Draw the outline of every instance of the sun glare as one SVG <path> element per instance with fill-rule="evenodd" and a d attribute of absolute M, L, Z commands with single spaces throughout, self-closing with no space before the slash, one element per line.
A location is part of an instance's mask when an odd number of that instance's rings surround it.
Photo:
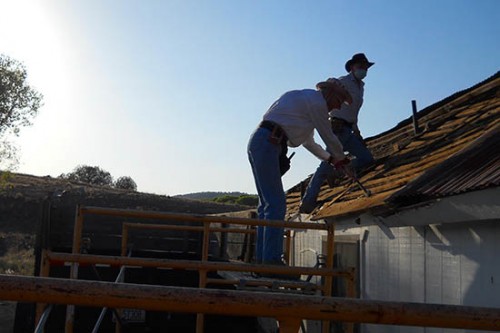
<path fill-rule="evenodd" d="M 63 80 L 65 63 L 63 55 L 63 49 L 60 41 L 58 38 L 56 22 L 50 19 L 47 11 L 40 1 L 6 1 L 2 6 L 2 10 L 0 14 L 0 52 L 21 62 L 26 66 L 28 73 L 28 79 L 31 85 L 39 90 L 43 90 L 45 95 L 54 90 L 64 89 L 64 85 L 58 84 Z"/>
<path fill-rule="evenodd" d="M 23 1 L 10 0 L 2 2 L 2 9 L 0 13 L 0 53 L 10 57 L 24 64 L 28 74 L 28 83 L 38 91 L 44 95 L 43 107 L 39 110 L 39 114 L 33 122 L 33 126 L 22 129 L 21 135 L 13 140 L 24 146 L 21 161 L 21 168 L 25 159 L 36 159 L 40 151 L 38 144 L 41 138 L 56 133 L 62 119 L 61 115 L 70 109 L 71 94 L 70 77 L 68 62 L 68 49 L 65 45 L 62 33 L 64 29 L 62 23 L 51 6 L 52 2 L 32 1 Z M 51 144 L 46 140 L 44 144 Z M 30 172 L 37 173 L 37 169 Z"/>

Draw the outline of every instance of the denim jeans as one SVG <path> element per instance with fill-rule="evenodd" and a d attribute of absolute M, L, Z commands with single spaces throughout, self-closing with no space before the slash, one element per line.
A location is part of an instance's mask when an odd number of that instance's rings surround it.
<path fill-rule="evenodd" d="M 342 130 L 336 134 L 343 146 L 344 150 L 348 152 L 355 157 L 351 162 L 353 168 L 357 172 L 373 163 L 374 161 L 372 154 L 359 137 L 353 132 L 351 128 L 347 126 L 343 126 Z M 329 175 L 333 173 L 334 169 L 329 163 L 322 161 L 310 181 L 301 203 L 301 211 L 306 212 L 312 212 L 317 205 L 317 199 L 322 185 Z"/>
<path fill-rule="evenodd" d="M 257 128 L 252 135 L 248 144 L 248 155 L 255 181 L 259 199 L 257 211 L 259 219 L 274 220 L 284 220 L 286 209 L 286 199 L 281 179 L 281 175 L 279 165 L 279 157 L 282 149 L 280 145 L 271 143 L 268 139 L 271 133 L 268 129 L 261 128 Z M 255 255 L 257 263 L 272 263 L 281 262 L 281 258 L 283 251 L 283 228 L 267 227 L 259 227 L 257 229 L 257 237 Z"/>

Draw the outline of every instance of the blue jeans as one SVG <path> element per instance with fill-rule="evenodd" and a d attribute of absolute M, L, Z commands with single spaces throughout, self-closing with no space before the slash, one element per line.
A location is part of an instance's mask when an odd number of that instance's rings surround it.
<path fill-rule="evenodd" d="M 353 168 L 357 172 L 373 163 L 374 159 L 371 153 L 360 138 L 355 134 L 350 127 L 344 126 L 340 132 L 336 133 L 345 150 L 355 157 L 351 162 Z M 312 212 L 317 205 L 317 199 L 322 185 L 329 175 L 333 173 L 334 169 L 329 163 L 322 161 L 310 181 L 301 203 L 301 211 L 308 213 Z"/>
<path fill-rule="evenodd" d="M 261 128 L 257 128 L 252 135 L 248 144 L 248 155 L 255 181 L 259 199 L 257 211 L 259 219 L 274 220 L 284 220 L 286 209 L 286 199 L 281 179 L 281 175 L 279 165 L 279 157 L 282 149 L 280 145 L 271 143 L 268 139 L 271 133 L 268 129 Z M 257 263 L 274 263 L 281 262 L 281 258 L 283 251 L 283 228 L 267 227 L 257 227 L 257 237 L 255 253 Z"/>

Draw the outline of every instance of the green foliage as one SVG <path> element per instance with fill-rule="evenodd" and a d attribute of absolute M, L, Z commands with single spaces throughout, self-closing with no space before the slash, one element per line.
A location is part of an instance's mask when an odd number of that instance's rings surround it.
<path fill-rule="evenodd" d="M 76 181 L 91 184 L 91 185 L 104 186 L 112 187 L 113 183 L 113 179 L 110 173 L 96 166 L 79 165 L 70 173 L 66 174 L 62 174 L 58 177 L 72 181 Z"/>
<path fill-rule="evenodd" d="M 113 187 L 119 189 L 123 189 L 135 191 L 137 190 L 137 185 L 133 179 L 129 176 L 125 176 L 119 177 L 114 183 L 113 178 L 109 172 L 104 170 L 97 166 L 78 165 L 72 172 L 65 174 L 61 174 L 58 178 L 66 179 L 70 181 L 82 182 L 93 185 L 100 186 Z"/>
<path fill-rule="evenodd" d="M 36 115 L 42 104 L 43 96 L 27 84 L 27 72 L 23 64 L 7 56 L 0 54 L 0 159 L 4 164 L 6 160 L 10 160 L 13 165 L 17 164 L 15 159 L 17 149 L 4 139 L 7 134 L 18 135 L 21 127 L 27 126 L 31 125 L 31 121 Z"/>
<path fill-rule="evenodd" d="M 258 197 L 255 195 L 243 195 L 239 197 L 238 197 L 236 201 L 236 204 L 250 206 L 256 207 L 258 204 Z"/>
<path fill-rule="evenodd" d="M 10 181 L 12 177 L 12 173 L 9 171 L 0 171 L 0 192 L 4 189 L 8 188 L 9 186 L 9 181 Z M 10 186 L 12 186 L 11 184 Z"/>
<path fill-rule="evenodd" d="M 131 177 L 127 176 L 121 176 L 123 177 L 119 177 L 114 184 L 114 187 L 119 189 L 123 189 L 135 191 L 137 190 L 137 186 L 135 182 Z"/>
<path fill-rule="evenodd" d="M 249 195 L 245 194 L 245 195 L 236 196 L 228 195 L 224 195 L 214 198 L 213 201 L 221 203 L 232 204 L 244 205 L 249 206 L 257 206 L 258 202 L 258 197 L 254 195 Z"/>
<path fill-rule="evenodd" d="M 213 201 L 221 203 L 224 203 L 235 204 L 236 201 L 238 197 L 229 195 L 222 195 L 224 196 L 220 196 L 213 199 Z"/>

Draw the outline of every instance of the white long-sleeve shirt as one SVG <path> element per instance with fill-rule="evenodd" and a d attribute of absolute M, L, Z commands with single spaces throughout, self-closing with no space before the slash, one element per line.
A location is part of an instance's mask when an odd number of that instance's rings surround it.
<path fill-rule="evenodd" d="M 294 147 L 302 145 L 318 158 L 322 160 L 328 160 L 331 154 L 336 161 L 344 159 L 343 147 L 339 140 L 333 133 L 331 129 L 331 125 L 328 119 L 328 109 L 327 104 L 320 91 L 309 89 L 297 90 L 287 92 L 274 102 L 262 119 L 274 122 L 282 127 L 288 138 L 287 146 Z M 315 128 L 326 145 L 326 150 L 320 145 L 314 141 L 314 130 Z"/>
<path fill-rule="evenodd" d="M 340 109 L 335 109 L 330 112 L 330 116 L 342 119 L 350 123 L 357 129 L 358 117 L 359 112 L 361 107 L 363 103 L 364 87 L 364 82 L 357 80 L 351 72 L 350 74 L 337 78 L 344 86 L 350 94 L 352 98 L 352 102 L 350 105 L 343 103 Z"/>

